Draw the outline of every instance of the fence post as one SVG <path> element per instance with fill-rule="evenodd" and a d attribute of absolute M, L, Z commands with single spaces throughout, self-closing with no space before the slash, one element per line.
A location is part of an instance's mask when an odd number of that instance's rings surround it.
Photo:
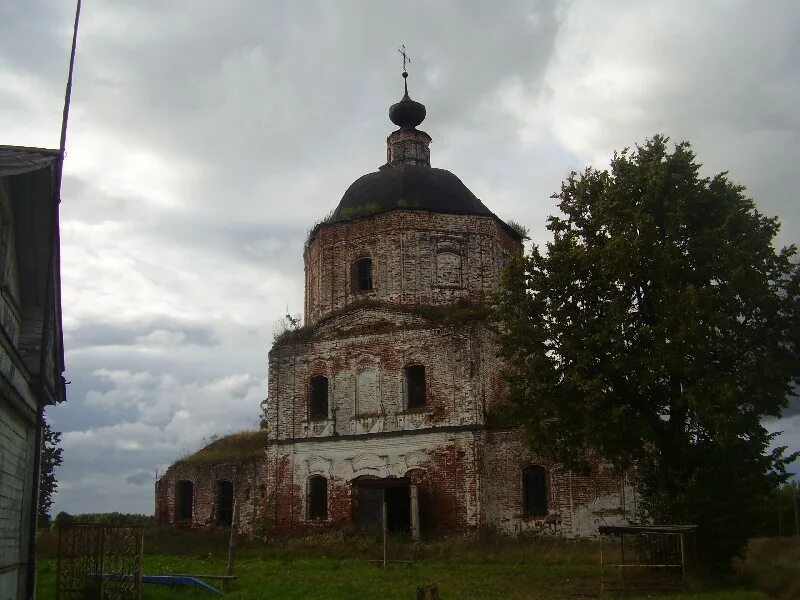
<path fill-rule="evenodd" d="M 144 530 L 142 526 L 138 530 L 136 566 L 136 600 L 141 600 L 142 575 L 143 545 L 144 541 Z"/>
<path fill-rule="evenodd" d="M 383 567 L 385 570 L 387 563 L 387 536 L 388 524 L 387 505 L 384 491 L 384 498 L 382 506 L 382 519 L 383 541 Z"/>
<path fill-rule="evenodd" d="M 99 598 L 103 600 L 104 594 L 104 587 L 105 579 L 104 575 L 105 541 L 106 527 L 100 527 L 100 541 L 99 564 Z"/>
<path fill-rule="evenodd" d="M 60 594 L 62 583 L 62 546 L 63 528 L 59 526 L 58 529 L 58 549 L 57 562 L 56 585 L 56 600 L 60 600 Z"/>

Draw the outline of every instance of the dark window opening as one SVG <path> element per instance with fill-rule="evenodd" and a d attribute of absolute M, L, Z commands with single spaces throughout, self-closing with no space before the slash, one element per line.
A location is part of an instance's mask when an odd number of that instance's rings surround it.
<path fill-rule="evenodd" d="M 368 291 L 373 289 L 372 274 L 372 260 L 369 258 L 360 258 L 353 263 L 353 286 L 356 291 Z"/>
<path fill-rule="evenodd" d="M 216 521 L 223 526 L 231 526 L 233 514 L 233 484 L 229 481 L 218 481 L 217 487 Z"/>
<path fill-rule="evenodd" d="M 192 517 L 193 501 L 193 483 L 190 481 L 179 481 L 177 485 L 176 496 L 177 494 L 175 507 L 176 513 L 176 521 L 191 521 Z"/>
<path fill-rule="evenodd" d="M 543 466 L 530 466 L 523 469 L 523 498 L 524 512 L 525 516 L 542 516 L 547 514 L 547 495 L 546 472 Z"/>
<path fill-rule="evenodd" d="M 310 377 L 309 384 L 309 420 L 316 420 L 327 419 L 328 415 L 328 381 L 327 377 L 321 376 Z"/>
<path fill-rule="evenodd" d="M 411 365 L 406 367 L 405 372 L 407 395 L 407 407 L 411 409 L 423 407 L 426 403 L 426 392 L 425 367 L 421 365 Z"/>
<path fill-rule="evenodd" d="M 327 518 L 327 480 L 324 476 L 315 475 L 309 478 L 308 491 L 308 513 L 309 519 L 316 520 L 323 520 Z"/>

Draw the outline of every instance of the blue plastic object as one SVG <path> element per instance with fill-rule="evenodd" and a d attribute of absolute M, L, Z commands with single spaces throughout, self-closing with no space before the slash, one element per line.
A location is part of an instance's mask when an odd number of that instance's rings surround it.
<path fill-rule="evenodd" d="M 164 585 L 172 585 L 195 586 L 205 589 L 219 595 L 226 596 L 222 591 L 195 577 L 181 576 L 162 575 L 160 576 L 142 576 L 142 583 L 150 583 Z"/>
<path fill-rule="evenodd" d="M 152 576 L 142 575 L 141 579 L 142 583 L 150 583 L 164 585 L 196 586 L 218 595 L 225 596 L 226 594 L 220 590 L 195 577 L 187 576 L 164 575 Z M 110 581 L 123 581 L 133 579 L 133 576 L 127 575 L 105 575 L 104 578 Z M 95 575 L 94 578 L 99 577 Z"/>

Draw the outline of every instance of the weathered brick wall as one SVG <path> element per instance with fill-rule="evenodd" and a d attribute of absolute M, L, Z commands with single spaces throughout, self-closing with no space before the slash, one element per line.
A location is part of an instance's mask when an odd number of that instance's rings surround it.
<path fill-rule="evenodd" d="M 432 140 L 428 134 L 422 131 L 415 129 L 400 129 L 391 133 L 387 139 L 387 163 L 395 166 L 403 164 L 418 164 L 430 167 L 430 150 L 429 145 Z"/>
<path fill-rule="evenodd" d="M 177 489 L 179 481 L 191 481 L 193 485 L 192 520 L 186 526 L 200 528 L 216 528 L 217 484 L 221 481 L 231 481 L 234 485 L 234 502 L 239 502 L 239 518 L 241 531 L 245 533 L 259 533 L 260 522 L 267 493 L 266 484 L 266 463 L 262 460 L 239 464 L 230 462 L 218 463 L 174 463 L 156 483 L 156 504 L 155 513 L 157 521 L 161 524 L 177 524 L 176 511 Z"/>
<path fill-rule="evenodd" d="M 318 334 L 319 340 L 275 349 L 271 352 L 267 407 L 267 421 L 270 440 L 427 429 L 433 427 L 479 425 L 485 422 L 487 397 L 497 393 L 502 379 L 500 360 L 495 351 L 494 334 L 488 326 L 478 321 L 435 325 L 423 318 L 387 309 L 357 309 L 325 325 Z M 423 408 L 408 409 L 404 369 L 409 364 L 425 365 L 427 400 Z M 313 376 L 328 377 L 328 419 L 309 420 L 309 379 Z"/>
<path fill-rule="evenodd" d="M 408 477 L 418 486 L 422 536 L 445 531 L 469 531 L 485 525 L 510 534 L 532 531 L 572 537 L 596 535 L 597 524 L 622 522 L 636 514 L 636 502 L 628 480 L 598 461 L 590 477 L 579 477 L 532 455 L 519 430 L 486 430 L 487 413 L 508 399 L 496 332 L 482 320 L 449 318 L 429 307 L 449 307 L 461 299 L 476 303 L 498 287 L 502 265 L 510 254 L 522 251 L 519 242 L 494 217 L 437 214 L 410 210 L 399 210 L 353 221 L 326 225 L 317 230 L 306 251 L 306 329 L 292 341 L 278 344 L 270 351 L 265 419 L 269 441 L 263 458 L 243 472 L 236 494 L 243 494 L 242 529 L 253 533 L 312 530 L 354 523 L 354 485 L 363 477 L 391 478 Z M 156 486 L 156 512 L 160 522 L 174 522 L 176 485 L 182 478 L 195 482 L 194 525 L 212 525 L 217 480 L 233 480 L 233 464 L 207 465 L 175 464 Z M 522 468 L 537 463 L 547 470 L 548 515 L 534 518 L 523 515 Z M 408 409 L 404 367 L 413 364 L 425 365 L 426 405 L 419 409 Z M 328 483 L 328 517 L 322 521 L 308 518 L 309 477 L 323 475 Z M 328 410 L 326 418 L 309 419 L 310 377 L 328 377 Z M 373 291 L 356 293 L 350 285 L 352 261 L 367 256 L 373 260 Z"/>
<path fill-rule="evenodd" d="M 629 478 L 598 459 L 588 477 L 571 473 L 549 460 L 533 455 L 520 430 L 486 431 L 480 459 L 482 509 L 487 526 L 509 534 L 518 534 L 528 531 L 572 537 L 596 537 L 598 525 L 626 523 L 637 518 L 637 499 Z M 525 517 L 523 511 L 522 469 L 531 465 L 542 465 L 547 472 L 548 515 L 540 517 Z"/>
<path fill-rule="evenodd" d="M 270 445 L 267 456 L 267 500 L 265 504 L 265 519 L 268 530 L 281 531 L 313 530 L 354 523 L 354 483 L 363 477 L 392 478 L 409 477 L 419 489 L 420 519 L 423 535 L 445 531 L 463 531 L 476 528 L 479 522 L 477 469 L 475 431 L 448 431 L 319 440 Z M 314 475 L 324 476 L 328 481 L 328 518 L 322 521 L 309 519 L 307 495 L 309 478 Z"/>
<path fill-rule="evenodd" d="M 442 214 L 411 210 L 398 210 L 352 221 L 324 225 L 316 232 L 305 253 L 305 324 L 314 324 L 321 318 L 350 304 L 368 299 L 392 303 L 399 306 L 446 305 L 460 299 L 478 301 L 497 288 L 501 269 L 510 254 L 521 251 L 522 245 L 492 216 Z M 373 291 L 353 291 L 351 265 L 357 258 L 368 257 L 373 261 Z"/>

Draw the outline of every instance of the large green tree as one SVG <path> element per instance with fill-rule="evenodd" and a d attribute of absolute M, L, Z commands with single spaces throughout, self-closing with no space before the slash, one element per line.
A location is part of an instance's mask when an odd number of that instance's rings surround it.
<path fill-rule="evenodd" d="M 497 303 L 504 352 L 512 367 L 508 374 L 514 416 L 525 424 L 532 447 L 576 470 L 585 470 L 594 455 L 637 473 L 644 504 L 652 520 L 698 523 L 702 556 L 723 566 L 744 549 L 753 525 L 751 519 L 786 475 L 784 450 L 769 450 L 773 440 L 761 424 L 764 416 L 779 416 L 800 380 L 799 338 L 800 274 L 794 245 L 778 250 L 773 246 L 780 222 L 758 212 L 742 186 L 732 183 L 725 173 L 706 179 L 688 142 L 669 147 L 667 137 L 656 136 L 634 149 L 615 153 L 609 170 L 590 169 L 570 175 L 555 196 L 561 213 L 547 220 L 553 238 L 543 253 L 535 246 L 530 254 L 510 262 Z"/>

